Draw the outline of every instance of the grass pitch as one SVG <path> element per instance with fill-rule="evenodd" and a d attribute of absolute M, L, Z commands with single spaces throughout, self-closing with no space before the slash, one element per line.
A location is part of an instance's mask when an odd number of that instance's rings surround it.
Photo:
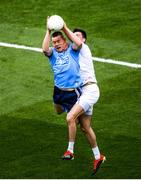
<path fill-rule="evenodd" d="M 140 154 L 141 150 L 141 125 L 140 121 L 141 113 L 140 107 L 141 101 L 141 69 L 134 69 L 116 65 L 95 62 L 95 67 L 97 78 L 101 92 L 101 96 L 99 101 L 95 107 L 95 111 L 93 117 L 92 126 L 96 133 L 100 150 L 105 153 L 107 160 L 102 166 L 95 176 L 91 176 L 93 159 L 91 150 L 78 126 L 77 139 L 75 149 L 75 160 L 70 162 L 59 159 L 66 149 L 67 145 L 67 126 L 65 120 L 65 114 L 60 116 L 55 114 L 52 103 L 53 75 L 48 61 L 42 54 L 25 50 L 18 50 L 11 48 L 0 47 L 0 178 L 29 178 L 62 179 L 67 178 L 78 179 L 80 178 L 89 179 L 93 178 L 100 179 L 128 178 L 135 179 L 141 178 L 140 166 L 141 158 Z M 88 35 L 88 43 L 94 56 L 117 59 L 135 63 L 140 63 L 141 54 L 140 47 L 141 41 L 140 30 L 141 26 L 140 17 L 141 4 L 140 0 L 131 1 L 131 0 L 107 0 L 87 1 L 83 0 L 79 1 L 58 0 L 46 1 L 36 0 L 28 1 L 8 0 L 4 2 L 0 1 L 0 41 L 27 45 L 37 47 L 41 47 L 42 41 L 44 37 L 46 25 L 46 16 L 54 14 L 60 14 L 65 20 L 70 28 L 81 27 L 87 31 Z"/>

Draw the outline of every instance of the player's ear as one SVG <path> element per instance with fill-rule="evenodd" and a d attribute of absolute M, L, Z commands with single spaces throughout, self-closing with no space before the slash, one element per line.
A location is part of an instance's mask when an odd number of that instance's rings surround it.
<path fill-rule="evenodd" d="M 83 38 L 83 43 L 87 42 L 86 41 L 86 38 Z"/>

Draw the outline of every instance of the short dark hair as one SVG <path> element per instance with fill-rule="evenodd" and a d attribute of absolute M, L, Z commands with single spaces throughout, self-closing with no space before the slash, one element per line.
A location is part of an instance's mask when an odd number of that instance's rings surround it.
<path fill-rule="evenodd" d="M 55 37 L 60 36 L 64 38 L 63 33 L 59 31 L 56 31 L 52 33 L 52 37 Z"/>
<path fill-rule="evenodd" d="M 73 33 L 78 32 L 82 33 L 83 38 L 87 39 L 87 35 L 85 31 L 79 28 L 75 28 L 73 31 Z"/>

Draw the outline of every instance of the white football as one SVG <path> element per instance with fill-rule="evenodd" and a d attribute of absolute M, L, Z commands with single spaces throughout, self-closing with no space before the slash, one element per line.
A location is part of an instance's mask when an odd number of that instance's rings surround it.
<path fill-rule="evenodd" d="M 57 30 L 55 31 L 60 30 L 62 29 L 64 24 L 64 20 L 62 19 L 63 18 L 57 15 L 51 15 L 53 16 L 49 17 L 47 24 L 48 28 L 51 30 Z"/>

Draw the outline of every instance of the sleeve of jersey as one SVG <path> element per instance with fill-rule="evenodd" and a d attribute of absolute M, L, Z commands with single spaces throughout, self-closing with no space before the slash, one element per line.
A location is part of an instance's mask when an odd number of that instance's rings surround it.
<path fill-rule="evenodd" d="M 79 57 L 80 49 L 76 50 L 75 51 L 71 45 L 70 48 L 70 53 L 72 58 L 76 61 L 80 60 L 78 59 Z"/>
<path fill-rule="evenodd" d="M 84 57 L 88 58 L 92 58 L 92 56 L 91 52 L 89 48 L 86 44 L 83 43 L 82 46 L 81 51 L 81 55 Z"/>
<path fill-rule="evenodd" d="M 51 57 L 53 53 L 53 49 L 50 47 L 48 51 L 43 51 L 43 52 L 46 57 Z"/>

